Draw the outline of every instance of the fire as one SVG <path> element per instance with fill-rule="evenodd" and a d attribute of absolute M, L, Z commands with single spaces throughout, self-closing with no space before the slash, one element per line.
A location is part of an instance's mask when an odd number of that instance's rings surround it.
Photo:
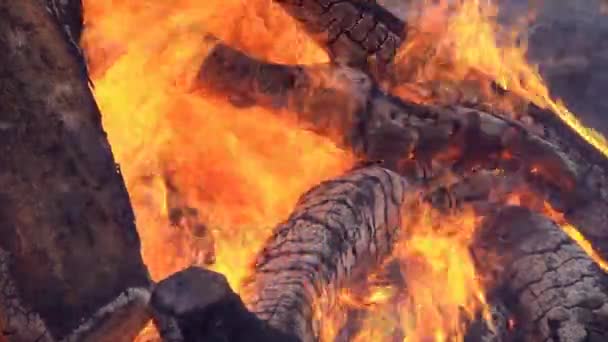
<path fill-rule="evenodd" d="M 563 214 L 560 213 L 553 209 L 549 203 L 545 203 L 544 214 L 553 219 L 572 240 L 576 241 L 579 246 L 584 250 L 586 254 L 590 256 L 594 261 L 603 271 L 608 272 L 608 262 L 602 258 L 592 245 L 580 232 L 576 227 L 569 223 L 568 223 Z"/>
<path fill-rule="evenodd" d="M 423 0 L 423 5 L 418 18 L 413 19 L 413 32 L 400 50 L 397 62 L 402 83 L 394 91 L 416 101 L 441 102 L 470 101 L 484 103 L 503 111 L 517 115 L 523 105 L 521 98 L 538 106 L 552 111 L 589 143 L 608 157 L 608 143 L 605 137 L 593 129 L 584 126 L 573 113 L 569 111 L 561 101 L 552 99 L 548 88 L 537 68 L 531 65 L 526 59 L 527 49 L 524 32 L 534 14 L 524 18 L 512 28 L 506 29 L 497 24 L 498 8 L 495 2 L 486 0 L 442 0 L 438 2 Z M 433 88 L 432 93 L 415 94 L 410 90 L 412 82 Z M 498 93 L 493 89 L 492 82 L 520 98 Z"/>
<path fill-rule="evenodd" d="M 211 34 L 264 58 L 289 63 L 323 62 L 328 57 L 298 30 L 293 20 L 268 0 L 250 1 L 246 7 L 239 1 L 181 1 L 166 2 L 97 1 L 85 1 L 86 30 L 84 42 L 93 77 L 94 91 L 115 156 L 121 166 L 134 207 L 143 248 L 143 258 L 156 281 L 197 261 L 197 253 L 208 245 L 197 233 L 172 226 L 169 221 L 171 213 L 167 203 L 168 191 L 167 176 L 179 190 L 179 199 L 196 212 L 204 234 L 213 234 L 216 263 L 212 267 L 225 274 L 235 290 L 249 268 L 249 263 L 275 224 L 286 217 L 300 195 L 318 181 L 337 175 L 352 164 L 352 157 L 326 140 L 302 129 L 287 117 L 257 108 L 237 110 L 225 100 L 191 93 L 188 86 L 213 44 L 203 38 Z"/>
<path fill-rule="evenodd" d="M 485 290 L 488 286 L 487 281 L 477 273 L 469 248 L 479 222 L 479 217 L 468 210 L 451 215 L 441 214 L 426 204 L 411 213 L 405 213 L 403 238 L 396 245 L 392 262 L 397 261 L 404 280 L 406 290 L 398 291 L 385 287 L 378 287 L 372 290 L 367 299 L 369 312 L 355 341 L 390 341 L 400 332 L 404 342 L 431 341 L 463 341 L 467 325 L 481 313 L 484 318 L 488 318 L 489 309 L 485 297 Z"/>
<path fill-rule="evenodd" d="M 86 28 L 83 44 L 87 53 L 95 94 L 115 157 L 120 164 L 136 214 L 144 259 L 155 281 L 189 265 L 207 262 L 200 256 L 212 246 L 215 259 L 212 268 L 226 275 L 232 287 L 238 291 L 254 255 L 270 233 L 273 226 L 288 215 L 298 197 L 314 184 L 341 173 L 353 164 L 353 157 L 327 140 L 303 129 L 288 116 L 259 108 L 237 109 L 224 99 L 191 93 L 189 85 L 214 43 L 204 37 L 214 36 L 257 57 L 276 62 L 309 64 L 327 62 L 327 56 L 272 0 L 209 0 L 141 1 L 119 0 L 84 0 Z M 338 302 L 345 309 L 364 307 L 367 312 L 355 341 L 387 341 L 402 333 L 406 342 L 462 340 L 467 322 L 488 311 L 484 293 L 486 281 L 477 274 L 468 249 L 478 221 L 471 211 L 455 216 L 439 217 L 427 207 L 405 217 L 407 232 L 395 248 L 394 258 L 406 280 L 407 291 L 399 291 L 393 285 L 371 286 L 361 301 L 345 293 Z M 551 109 L 601 151 L 608 155 L 606 140 L 594 131 L 586 128 L 560 103 L 552 100 L 538 72 L 525 61 L 525 46 L 517 44 L 514 32 L 503 37 L 499 48 L 497 41 L 496 7 L 487 1 L 463 0 L 449 4 L 447 0 L 435 5 L 426 4 L 420 19 L 413 23 L 417 30 L 403 46 L 398 63 L 404 80 L 419 83 L 437 82 L 449 90 L 471 88 L 494 105 L 514 111 L 513 99 L 493 97 L 488 80 L 542 107 Z M 195 223 L 177 228 L 171 221 L 174 196 Z M 327 322 L 325 340 L 337 334 L 339 325 Z M 434 93 L 419 100 L 444 100 Z M 403 84 L 394 91 L 405 94 L 408 86 Z M 343 322 L 345 316 L 341 310 L 336 316 Z M 143 334 L 154 334 L 148 328 Z"/>

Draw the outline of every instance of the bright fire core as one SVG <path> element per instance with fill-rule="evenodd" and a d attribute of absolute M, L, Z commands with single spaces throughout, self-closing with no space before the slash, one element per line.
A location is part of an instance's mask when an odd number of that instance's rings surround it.
<path fill-rule="evenodd" d="M 159 280 L 190 265 L 205 262 L 202 252 L 209 248 L 209 233 L 213 236 L 214 263 L 212 268 L 226 275 L 232 287 L 238 290 L 254 256 L 277 223 L 286 218 L 299 196 L 319 181 L 337 176 L 353 164 L 353 157 L 327 140 L 301 128 L 289 117 L 258 108 L 238 109 L 226 101 L 191 93 L 189 86 L 210 48 L 203 38 L 209 33 L 254 56 L 276 62 L 309 64 L 327 62 L 328 56 L 271 0 L 167 0 L 85 0 L 86 29 L 83 43 L 88 57 L 95 94 L 115 157 L 120 164 L 136 214 L 144 259 L 154 280 Z M 438 81 L 461 87 L 473 81 L 482 86 L 488 79 L 540 106 L 552 109 L 602 152 L 607 153 L 605 139 L 595 132 L 583 127 L 565 107 L 549 98 L 548 91 L 538 73 L 525 60 L 525 48 L 515 44 L 514 33 L 497 45 L 496 9 L 489 1 L 463 0 L 424 6 L 420 17 L 413 23 L 419 29 L 404 44 L 399 56 L 410 68 L 408 81 L 420 83 Z M 464 312 L 471 317 L 486 310 L 483 285 L 478 279 L 468 249 L 475 223 L 470 213 L 448 222 L 459 230 L 444 229 L 445 236 L 429 229 L 430 222 L 417 220 L 408 241 L 399 242 L 396 256 L 420 261 L 402 270 L 416 275 L 408 286 L 408 297 L 393 301 L 391 289 L 380 287 L 371 289 L 365 301 L 371 312 L 357 341 L 388 341 L 395 337 L 387 332 L 386 325 L 403 328 L 408 342 L 460 340 L 465 329 L 458 317 Z M 173 227 L 168 200 L 173 195 L 197 213 L 195 218 L 204 224 L 204 232 Z M 337 329 L 328 318 L 324 336 L 331 337 Z M 345 295 L 342 305 L 363 305 L 357 300 L 347 300 Z M 391 322 L 395 309 L 401 318 L 398 322 Z M 404 97 L 412 94 L 405 89 L 395 89 Z M 411 99 L 429 100 L 411 95 Z M 175 186 L 180 194 L 172 194 Z"/>

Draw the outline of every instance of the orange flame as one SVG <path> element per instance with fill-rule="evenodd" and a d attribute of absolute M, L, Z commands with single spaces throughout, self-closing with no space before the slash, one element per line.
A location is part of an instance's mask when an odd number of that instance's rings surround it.
<path fill-rule="evenodd" d="M 531 18 L 526 16 L 514 29 L 507 30 L 497 24 L 498 7 L 490 0 L 442 0 L 435 4 L 427 0 L 419 17 L 414 21 L 412 33 L 400 50 L 397 62 L 401 70 L 402 81 L 410 83 L 437 84 L 441 86 L 431 93 L 427 101 L 466 101 L 486 102 L 493 107 L 516 114 L 523 99 L 554 113 L 589 143 L 608 157 L 608 142 L 605 137 L 595 130 L 584 126 L 573 113 L 569 111 L 561 101 L 552 99 L 547 86 L 536 67 L 529 64 L 526 57 L 527 48 L 523 33 Z M 403 84 L 394 91 L 413 100 L 424 101 L 425 97 L 413 96 L 407 84 Z M 521 99 L 517 99 L 512 96 L 498 96 L 491 88 L 491 80 Z"/>
<path fill-rule="evenodd" d="M 199 253 L 209 247 L 208 241 L 189 231 L 172 226 L 170 220 L 168 173 L 179 192 L 180 200 L 196 211 L 207 235 L 211 235 L 216 261 L 213 268 L 226 275 L 232 287 L 238 291 L 250 263 L 275 224 L 286 217 L 300 195 L 318 181 L 337 175 L 352 164 L 352 157 L 325 139 L 304 130 L 286 116 L 258 108 L 236 109 L 224 100 L 191 94 L 188 86 L 212 46 L 204 37 L 212 35 L 257 57 L 283 63 L 318 63 L 327 61 L 327 56 L 272 0 L 250 0 L 245 4 L 238 0 L 176 1 L 84 0 L 86 28 L 83 41 L 95 86 L 94 91 L 115 156 L 122 169 L 136 214 L 144 259 L 154 279 L 158 280 L 191 264 L 201 263 Z M 434 216 L 427 208 L 406 218 L 410 230 L 395 248 L 395 255 L 407 280 L 407 295 L 400 297 L 394 288 L 385 286 L 371 287 L 363 303 L 372 314 L 366 317 L 356 341 L 386 341 L 399 329 L 406 331 L 406 341 L 443 341 L 463 338 L 466 320 L 487 309 L 484 294 L 484 281 L 476 274 L 468 249 L 476 222 L 472 212 L 450 218 Z M 583 127 L 563 105 L 550 99 L 547 89 L 537 71 L 525 61 L 525 46 L 517 45 L 515 32 L 506 35 L 500 46 L 497 42 L 496 8 L 488 1 L 462 0 L 449 5 L 447 0 L 435 5 L 426 5 L 419 21 L 414 24 L 417 30 L 403 46 L 398 63 L 409 82 L 438 82 L 443 87 L 464 89 L 474 84 L 474 94 L 488 97 L 490 93 L 484 78 L 492 80 L 521 97 L 552 110 L 604 153 L 608 154 L 605 139 L 592 130 Z M 494 105 L 514 109 L 513 100 L 492 97 L 487 100 Z M 321 316 L 328 336 L 335 336 L 338 327 Z M 363 304 L 344 295 L 340 304 L 347 308 Z M 438 100 L 441 94 L 431 93 L 430 100 Z M 334 316 L 344 319 L 344 314 L 335 311 Z M 149 327 L 143 335 L 154 335 Z"/>
<path fill-rule="evenodd" d="M 200 262 L 197 253 L 208 246 L 190 233 L 170 225 L 165 174 L 170 173 L 188 207 L 196 210 L 205 232 L 213 236 L 216 262 L 212 268 L 226 275 L 231 285 L 238 290 L 241 280 L 249 269 L 249 263 L 276 223 L 285 218 L 299 196 L 318 181 L 335 176 L 351 165 L 352 158 L 327 140 L 301 129 L 290 118 L 257 108 L 237 110 L 224 100 L 191 95 L 188 86 L 212 45 L 202 38 L 210 33 L 260 55 L 285 62 L 321 61 L 326 57 L 320 49 L 304 40 L 291 40 L 295 37 L 307 38 L 296 27 L 293 21 L 268 0 L 252 1 L 245 7 L 238 1 L 212 1 L 136 2 L 126 1 L 85 1 L 87 28 L 83 43 L 87 50 L 95 86 L 94 91 L 115 157 L 121 165 L 137 218 L 137 225 L 142 242 L 143 256 L 154 280 L 158 280 L 189 265 Z M 256 39 L 241 39 L 255 34 Z"/>

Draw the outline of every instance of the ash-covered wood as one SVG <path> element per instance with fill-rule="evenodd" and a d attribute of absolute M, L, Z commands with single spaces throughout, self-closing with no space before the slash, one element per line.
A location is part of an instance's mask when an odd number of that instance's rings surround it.
<path fill-rule="evenodd" d="M 383 7 L 372 1 L 358 0 L 278 0 L 277 2 L 291 15 L 299 21 L 304 27 L 329 53 L 332 61 L 366 69 L 370 63 L 374 68 L 385 69 L 393 60 L 402 41 L 406 35 L 406 25 Z"/>
<path fill-rule="evenodd" d="M 318 325 L 324 322 L 313 322 L 314 307 L 323 296 L 332 296 L 339 288 L 349 285 L 351 281 L 362 278 L 381 263 L 384 258 L 389 255 L 401 224 L 401 207 L 408 192 L 415 190 L 398 175 L 377 165 L 355 170 L 341 177 L 321 183 L 302 196 L 289 218 L 278 226 L 256 259 L 252 277 L 247 287 L 252 296 L 248 304 L 253 312 L 261 319 L 280 331 L 294 334 L 301 341 L 315 341 L 318 333 Z"/>
<path fill-rule="evenodd" d="M 510 310 L 515 316 L 514 326 L 511 337 L 518 341 L 603 341 L 608 340 L 608 327 L 605 323 L 608 319 L 608 277 L 580 247 L 556 224 L 544 217 L 521 207 L 504 207 L 485 222 L 476 241 L 475 250 L 481 268 L 487 272 L 494 272 L 497 287 L 496 294 L 503 298 Z"/>
<path fill-rule="evenodd" d="M 123 181 L 102 128 L 100 114 L 89 88 L 77 55 L 53 17 L 39 0 L 0 0 L 0 7 L 0 167 L 0 338 L 12 341 L 51 341 L 65 339 L 83 340 L 81 336 L 93 336 L 100 331 L 121 333 L 115 341 L 126 340 L 135 336 L 144 324 L 146 295 L 150 282 L 140 254 L 140 244 L 134 223 L 134 217 Z M 115 321 L 111 313 L 130 313 Z"/>

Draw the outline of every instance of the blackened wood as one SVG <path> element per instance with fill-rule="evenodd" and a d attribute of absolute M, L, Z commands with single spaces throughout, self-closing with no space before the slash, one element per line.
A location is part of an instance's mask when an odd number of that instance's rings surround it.
<path fill-rule="evenodd" d="M 608 318 L 608 277 L 580 247 L 558 226 L 548 219 L 521 207 L 505 207 L 486 220 L 474 245 L 474 250 L 481 269 L 494 275 L 497 286 L 496 292 L 515 316 L 513 338 L 518 341 L 605 341 L 608 337 L 608 327 L 605 323 Z"/>
<path fill-rule="evenodd" d="M 358 0 L 275 0 L 290 14 L 300 22 L 311 35 L 315 39 L 329 52 L 332 61 L 362 68 L 367 69 L 370 62 L 374 67 L 382 69 L 391 63 L 406 34 L 406 25 L 385 8 L 372 1 Z"/>
<path fill-rule="evenodd" d="M 123 331 L 121 338 L 128 339 L 136 335 L 146 319 L 143 305 L 150 282 L 140 254 L 140 243 L 134 223 L 134 217 L 124 183 L 101 125 L 101 118 L 76 54 L 64 34 L 42 2 L 37 0 L 0 0 L 0 7 L 0 220 L 0 324 L 3 336 L 15 341 L 48 341 L 90 335 L 98 327 L 107 328 L 108 313 L 117 308 L 124 313 L 135 307 L 139 319 L 119 319 L 111 330 Z"/>
<path fill-rule="evenodd" d="M 282 333 L 270 327 L 247 309 L 241 299 L 230 287 L 225 277 L 218 273 L 200 268 L 191 267 L 185 270 L 178 272 L 158 283 L 152 295 L 150 304 L 154 312 L 155 322 L 164 341 L 176 342 L 181 341 L 195 342 L 200 341 L 261 342 L 266 341 L 273 342 L 298 342 L 294 336 Z"/>

